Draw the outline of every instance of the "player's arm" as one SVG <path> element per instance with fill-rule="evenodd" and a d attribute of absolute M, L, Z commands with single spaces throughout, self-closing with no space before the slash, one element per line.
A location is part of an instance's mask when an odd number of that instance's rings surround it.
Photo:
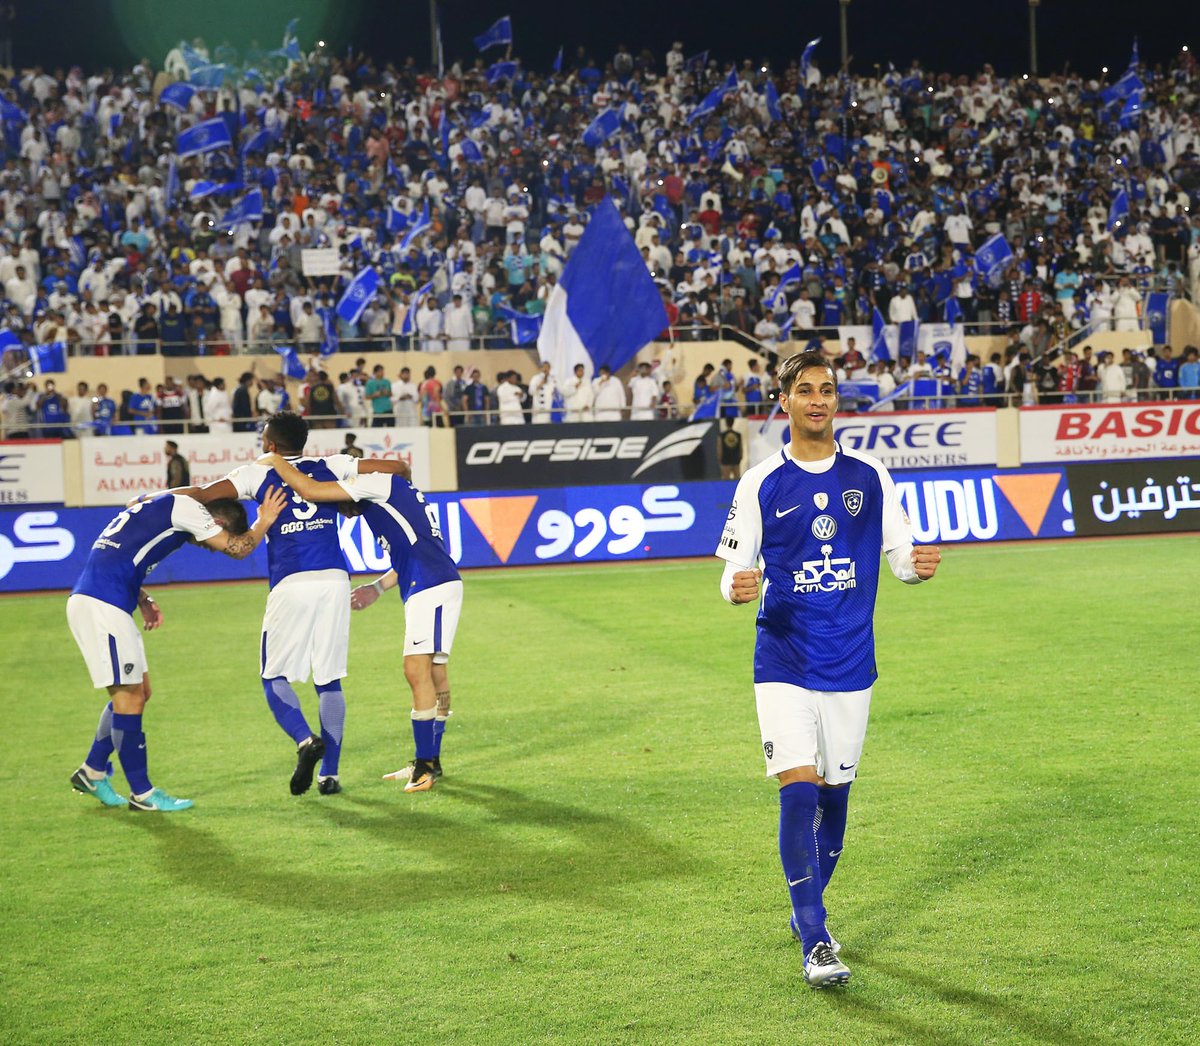
<path fill-rule="evenodd" d="M 280 488 L 269 487 L 260 506 L 255 524 L 243 534 L 233 535 L 223 529 L 217 534 L 200 542 L 203 546 L 222 553 L 234 559 L 243 559 L 250 555 L 266 535 L 268 530 L 288 502 L 287 494 Z"/>
<path fill-rule="evenodd" d="M 344 487 L 336 481 L 319 481 L 305 474 L 280 455 L 273 453 L 258 458 L 258 464 L 274 470 L 283 482 L 304 500 L 313 503 L 336 503 L 351 500 Z"/>
<path fill-rule="evenodd" d="M 240 500 L 242 496 L 237 487 L 226 478 L 201 487 L 197 486 L 181 487 L 143 493 L 131 499 L 126 503 L 126 508 L 136 504 L 150 501 L 168 495 L 179 495 L 189 497 L 203 504 L 222 499 Z"/>
<path fill-rule="evenodd" d="M 883 490 L 883 515 L 882 522 L 883 548 L 893 574 L 905 584 L 918 584 L 933 577 L 940 562 L 940 549 L 936 546 L 914 546 L 911 525 L 903 509 L 889 473 L 881 467 L 880 477 Z"/>
<path fill-rule="evenodd" d="M 392 475 L 399 475 L 407 479 L 411 477 L 411 469 L 406 462 L 396 459 L 360 459 L 357 468 L 359 474 L 380 473 Z"/>
<path fill-rule="evenodd" d="M 382 593 L 396 587 L 399 582 L 395 570 L 390 570 L 372 583 L 357 587 L 351 592 L 351 610 L 362 610 L 376 602 Z"/>
<path fill-rule="evenodd" d="M 143 587 L 139 590 L 138 607 L 142 615 L 145 631 L 151 631 L 162 626 L 164 618 L 162 611 L 147 590 Z"/>
<path fill-rule="evenodd" d="M 756 601 L 759 597 L 762 572 L 757 565 L 758 555 L 762 540 L 762 520 L 757 491 L 762 481 L 748 473 L 739 480 L 716 554 L 725 564 L 720 584 L 721 597 L 735 606 Z"/>

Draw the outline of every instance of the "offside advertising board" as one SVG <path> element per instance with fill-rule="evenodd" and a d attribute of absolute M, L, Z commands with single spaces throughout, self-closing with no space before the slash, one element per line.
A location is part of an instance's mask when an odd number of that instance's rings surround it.
<path fill-rule="evenodd" d="M 664 421 L 594 424 L 581 423 L 510 426 L 466 427 L 455 429 L 459 490 L 472 490 L 649 482 L 666 483 L 717 479 L 720 475 L 717 445 L 718 424 L 715 419 L 689 423 Z"/>
<path fill-rule="evenodd" d="M 166 484 L 165 442 L 169 439 L 178 443 L 180 453 L 188 459 L 192 484 L 203 485 L 219 480 L 241 465 L 253 463 L 261 453 L 261 435 L 250 433 L 93 437 L 80 440 L 84 506 L 120 506 L 139 494 L 161 490 Z M 311 429 L 306 453 L 311 456 L 329 456 L 343 451 L 346 433 L 355 433 L 358 447 L 369 457 L 399 459 L 409 463 L 416 486 L 430 486 L 429 430 L 422 428 Z M 56 470 L 62 476 L 61 452 L 57 450 Z"/>
<path fill-rule="evenodd" d="M 733 482 L 712 482 L 530 489 L 428 494 L 453 559 L 464 567 L 477 567 L 711 556 L 733 499 Z M 920 543 L 1071 537 L 1076 531 L 1068 469 L 1053 466 L 1016 469 L 977 468 L 900 471 L 894 474 L 899 496 Z M 69 588 L 80 572 L 92 542 L 117 511 L 113 508 L 27 509 L 0 507 L 0 591 Z M 266 577 L 265 549 L 240 562 L 195 547 L 185 547 L 162 562 L 149 583 Z M 341 521 L 338 534 L 350 568 L 355 573 L 384 572 L 388 562 L 360 517 Z M 1178 511 L 1171 521 L 1189 519 L 1191 528 L 1200 528 L 1200 487 L 1191 485 L 1195 509 Z M 1144 475 L 1135 482 L 1138 489 L 1145 491 Z M 1171 478 L 1178 502 L 1180 483 Z"/>
<path fill-rule="evenodd" d="M 1022 408 L 1020 412 L 1020 442 L 1022 463 L 1054 462 L 1064 464 L 1082 461 L 1176 458 L 1200 455 L 1200 402 L 1146 402 L 1134 404 L 1101 404 L 1066 407 L 1053 406 Z"/>
<path fill-rule="evenodd" d="M 26 505 L 44 503 L 61 503 L 65 496 L 63 458 L 60 441 L 0 441 L 0 505 Z"/>
<path fill-rule="evenodd" d="M 1072 466 L 1067 470 L 1077 532 L 1081 535 L 1094 536 L 1200 530 L 1200 460 L 1119 461 Z"/>
<path fill-rule="evenodd" d="M 997 459 L 996 414 L 991 408 L 970 410 L 903 413 L 844 414 L 836 416 L 834 424 L 835 436 L 843 447 L 862 451 L 879 459 L 891 470 L 984 465 L 994 465 Z M 779 416 L 764 425 L 751 423 L 750 464 L 754 465 L 780 450 L 788 438 L 788 418 Z"/>

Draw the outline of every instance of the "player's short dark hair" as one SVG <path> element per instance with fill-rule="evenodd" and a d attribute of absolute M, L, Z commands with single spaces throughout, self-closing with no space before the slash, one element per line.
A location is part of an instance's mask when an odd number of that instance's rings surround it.
<path fill-rule="evenodd" d="M 209 512 L 217 522 L 221 523 L 230 534 L 237 536 L 246 533 L 249 528 L 247 515 L 244 507 L 241 502 L 235 499 L 220 499 L 209 503 L 207 507 Z"/>
<path fill-rule="evenodd" d="M 280 411 L 270 416 L 264 429 L 269 431 L 271 440 L 284 449 L 299 453 L 303 451 L 307 441 L 309 428 L 306 420 L 300 415 L 292 411 Z"/>
<path fill-rule="evenodd" d="M 804 371 L 810 368 L 818 367 L 828 371 L 836 389 L 837 383 L 836 372 L 822 353 L 806 351 L 792 355 L 781 364 L 777 375 L 781 392 L 789 393 L 797 377 Z"/>

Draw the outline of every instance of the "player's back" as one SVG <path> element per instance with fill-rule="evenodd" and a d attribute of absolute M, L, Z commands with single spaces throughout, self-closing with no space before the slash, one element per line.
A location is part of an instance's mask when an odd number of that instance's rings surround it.
<path fill-rule="evenodd" d="M 334 505 L 307 502 L 295 492 L 291 492 L 287 504 L 267 533 L 269 584 L 272 588 L 285 578 L 298 573 L 335 569 L 346 572 L 348 568 L 338 537 L 338 514 Z M 262 465 L 252 464 L 235 470 L 228 478 L 237 488 L 239 497 L 249 497 L 261 503 L 269 487 L 282 488 L 286 486 L 275 470 Z M 327 460 L 319 458 L 288 458 L 298 470 L 319 481 L 337 481 L 356 472 L 356 460 L 340 454 Z"/>
<path fill-rule="evenodd" d="M 365 480 L 376 485 L 381 492 L 386 491 L 386 500 L 361 500 L 364 518 L 381 546 L 386 550 L 398 577 L 401 595 L 405 598 L 411 593 L 461 578 L 445 546 L 434 506 L 427 502 L 423 493 L 404 477 L 376 475 L 369 478 L 359 477 L 359 485 Z"/>
<path fill-rule="evenodd" d="M 83 570 L 71 593 L 89 596 L 132 613 L 137 604 L 139 590 L 146 576 L 158 562 L 187 542 L 190 534 L 205 535 L 216 528 L 206 510 L 192 499 L 175 495 L 166 495 L 147 502 L 140 502 L 119 513 L 95 539 Z"/>

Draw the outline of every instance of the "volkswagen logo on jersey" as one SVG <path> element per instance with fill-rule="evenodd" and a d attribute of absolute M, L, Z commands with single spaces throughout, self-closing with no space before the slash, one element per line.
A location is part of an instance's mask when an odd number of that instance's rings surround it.
<path fill-rule="evenodd" d="M 862 507 L 864 494 L 861 490 L 848 490 L 843 492 L 843 502 L 848 512 L 853 516 L 857 516 Z"/>
<path fill-rule="evenodd" d="M 818 540 L 825 541 L 829 540 L 836 534 L 837 526 L 835 521 L 831 516 L 822 514 L 813 521 L 811 529 L 813 534 Z"/>
<path fill-rule="evenodd" d="M 820 550 L 823 558 L 803 562 L 801 570 L 793 571 L 794 583 L 794 593 L 808 594 L 818 592 L 845 591 L 856 587 L 855 562 L 848 557 L 832 558 L 832 545 L 823 544 Z"/>
<path fill-rule="evenodd" d="M 828 495 L 824 492 L 818 492 L 813 495 L 814 504 L 819 511 L 823 511 L 828 506 Z"/>

